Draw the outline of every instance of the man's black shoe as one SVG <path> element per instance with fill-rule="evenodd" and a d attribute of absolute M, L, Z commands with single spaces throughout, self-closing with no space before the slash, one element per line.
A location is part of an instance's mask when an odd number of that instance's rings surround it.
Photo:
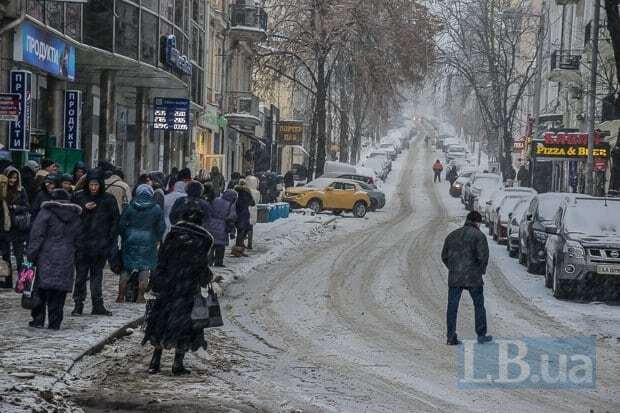
<path fill-rule="evenodd" d="M 74 308 L 72 312 L 71 313 L 72 316 L 77 316 L 82 315 L 83 311 L 83 304 L 81 303 L 76 303 Z"/>
<path fill-rule="evenodd" d="M 34 321 L 31 321 L 27 324 L 31 327 L 40 329 L 44 328 L 44 325 L 39 323 L 35 323 Z"/>
<path fill-rule="evenodd" d="M 455 336 L 454 337 L 447 339 L 447 343 L 445 344 L 452 346 L 459 345 L 463 343 Z"/>
<path fill-rule="evenodd" d="M 494 339 L 492 338 L 494 337 L 487 335 L 483 336 L 478 336 L 477 340 L 479 344 L 482 344 L 490 342 Z"/>
<path fill-rule="evenodd" d="M 95 306 L 92 311 L 91 314 L 92 315 L 97 315 L 112 316 L 112 312 L 108 310 L 102 305 L 100 306 Z"/>

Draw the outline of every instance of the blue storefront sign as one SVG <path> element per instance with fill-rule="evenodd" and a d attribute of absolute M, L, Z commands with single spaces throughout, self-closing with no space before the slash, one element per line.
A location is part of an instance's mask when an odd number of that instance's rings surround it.
<path fill-rule="evenodd" d="M 18 27 L 14 40 L 14 60 L 26 63 L 45 71 L 54 76 L 72 81 L 75 80 L 76 68 L 76 49 L 57 36 L 45 31 L 34 24 L 30 22 L 26 21 Z"/>
<path fill-rule="evenodd" d="M 181 54 L 181 53 L 176 47 L 176 35 L 169 35 L 165 36 L 163 44 L 164 52 L 164 63 L 169 66 L 187 75 L 192 75 L 192 66 L 187 56 Z"/>
<path fill-rule="evenodd" d="M 190 126 L 190 104 L 189 99 L 179 98 L 170 98 L 156 97 L 154 100 L 154 109 L 153 126 L 155 130 L 162 130 L 185 131 L 189 130 Z"/>
<path fill-rule="evenodd" d="M 64 149 L 80 149 L 80 133 L 81 111 L 81 92 L 76 90 L 67 90 L 65 93 L 64 118 Z"/>
<path fill-rule="evenodd" d="M 31 94 L 32 88 L 32 75 L 29 71 L 13 70 L 10 74 L 10 92 L 20 95 L 20 105 L 19 109 L 18 120 L 9 123 L 9 150 L 30 150 L 30 145 L 32 98 Z"/>

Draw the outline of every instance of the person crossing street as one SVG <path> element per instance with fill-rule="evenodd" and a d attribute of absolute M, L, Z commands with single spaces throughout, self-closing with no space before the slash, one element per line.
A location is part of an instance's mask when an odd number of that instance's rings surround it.
<path fill-rule="evenodd" d="M 450 233 L 445 240 L 441 255 L 442 261 L 449 271 L 448 280 L 449 287 L 447 311 L 447 345 L 460 345 L 456 330 L 456 325 L 459 302 L 463 291 L 467 289 L 473 301 L 475 312 L 475 330 L 480 344 L 491 341 L 492 337 L 487 335 L 486 311 L 484 305 L 483 276 L 486 272 L 489 256 L 489 251 L 486 237 L 479 229 L 482 219 L 481 214 L 473 210 L 467 216 L 464 226 Z"/>
<path fill-rule="evenodd" d="M 434 182 L 441 182 L 441 174 L 443 170 L 443 166 L 439 159 L 437 159 L 433 165 L 432 167 L 434 174 Z"/>

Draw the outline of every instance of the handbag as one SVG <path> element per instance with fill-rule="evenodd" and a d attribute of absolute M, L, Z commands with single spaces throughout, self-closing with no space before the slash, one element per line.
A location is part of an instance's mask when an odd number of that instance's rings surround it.
<path fill-rule="evenodd" d="M 22 308 L 30 310 L 39 306 L 41 302 L 40 298 L 35 287 L 36 277 L 36 268 L 32 266 L 32 279 L 27 284 L 22 292 L 21 303 Z"/>
<path fill-rule="evenodd" d="M 19 272 L 17 281 L 15 287 L 15 291 L 18 293 L 22 293 L 26 290 L 30 288 L 30 286 L 34 284 L 35 273 L 36 269 L 31 263 L 25 262 L 21 271 Z"/>
<path fill-rule="evenodd" d="M 123 269 L 123 265 L 122 252 L 118 245 L 114 245 L 111 252 L 110 256 L 108 260 L 110 266 L 110 270 L 115 274 L 120 275 Z"/>
<path fill-rule="evenodd" d="M 195 295 L 194 299 L 194 303 L 191 314 L 192 327 L 196 330 L 200 330 L 206 328 L 219 327 L 223 326 L 223 320 L 221 315 L 221 311 L 217 295 L 209 284 L 207 298 L 200 294 Z"/>

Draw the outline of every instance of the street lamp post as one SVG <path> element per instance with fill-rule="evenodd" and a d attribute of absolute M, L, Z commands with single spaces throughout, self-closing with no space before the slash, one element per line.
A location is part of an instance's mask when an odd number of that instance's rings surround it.
<path fill-rule="evenodd" d="M 600 12 L 600 0 L 595 0 L 594 5 L 594 12 L 591 36 L 592 47 L 591 56 L 592 61 L 591 66 L 588 115 L 588 155 L 586 165 L 586 175 L 585 180 L 586 188 L 586 193 L 593 194 L 593 161 L 594 131 L 596 107 L 596 95 L 597 77 L 598 55 L 599 28 Z"/>
<path fill-rule="evenodd" d="M 542 73 L 544 40 L 545 20 L 545 1 L 543 1 L 541 5 L 539 28 L 538 32 L 537 41 L 536 67 L 535 88 L 535 93 L 533 105 L 533 109 L 534 123 L 531 134 L 529 172 L 530 170 L 530 187 L 534 187 L 534 164 L 533 160 L 534 148 L 534 139 L 537 132 L 540 121 L 540 106 L 542 82 Z"/>

